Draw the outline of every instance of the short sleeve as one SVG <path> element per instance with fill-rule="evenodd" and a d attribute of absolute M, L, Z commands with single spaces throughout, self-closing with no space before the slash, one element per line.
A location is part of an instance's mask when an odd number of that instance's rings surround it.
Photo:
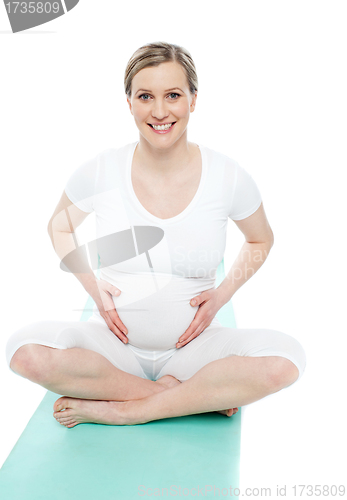
<path fill-rule="evenodd" d="M 231 199 L 231 205 L 229 211 L 228 217 L 233 220 L 241 220 L 253 214 L 259 207 L 262 201 L 261 194 L 256 183 L 253 178 L 245 169 L 235 162 L 234 190 Z"/>
<path fill-rule="evenodd" d="M 65 188 L 65 192 L 69 199 L 81 210 L 90 214 L 94 209 L 95 182 L 97 171 L 97 163 L 98 165 L 97 156 L 83 163 L 72 173 L 67 182 Z"/>

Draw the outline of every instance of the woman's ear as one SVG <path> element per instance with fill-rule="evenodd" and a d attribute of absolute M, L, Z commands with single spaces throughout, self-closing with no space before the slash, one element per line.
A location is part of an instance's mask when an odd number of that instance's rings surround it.
<path fill-rule="evenodd" d="M 127 96 L 127 100 L 131 114 L 132 114 L 132 106 L 130 101 L 128 97 Z"/>
<path fill-rule="evenodd" d="M 191 111 L 192 113 L 195 109 L 197 96 L 197 91 L 195 91 L 195 94 L 193 98 L 192 99 L 191 106 L 190 104 Z"/>

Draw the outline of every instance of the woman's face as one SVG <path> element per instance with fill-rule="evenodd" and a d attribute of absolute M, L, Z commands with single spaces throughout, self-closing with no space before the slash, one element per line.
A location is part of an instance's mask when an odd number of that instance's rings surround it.
<path fill-rule="evenodd" d="M 155 147 L 166 147 L 170 146 L 183 136 L 187 136 L 186 130 L 189 119 L 190 113 L 194 111 L 197 95 L 197 91 L 193 97 L 190 93 L 185 71 L 178 62 L 166 62 L 156 66 L 144 68 L 135 75 L 132 81 L 132 92 L 131 99 L 127 98 L 129 106 L 141 135 Z M 168 131 L 155 131 L 151 125 L 172 124 Z"/>

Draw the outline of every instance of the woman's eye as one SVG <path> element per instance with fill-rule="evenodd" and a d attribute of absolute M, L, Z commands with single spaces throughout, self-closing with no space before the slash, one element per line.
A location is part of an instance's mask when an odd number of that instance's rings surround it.
<path fill-rule="evenodd" d="M 140 100 L 144 100 L 145 101 L 150 99 L 141 99 L 145 96 L 149 97 L 148 96 L 150 95 L 146 94 L 141 94 L 139 97 Z M 171 96 L 180 96 L 180 94 L 176 93 L 171 93 L 167 95 Z M 175 97 L 174 100 L 176 99 Z"/>

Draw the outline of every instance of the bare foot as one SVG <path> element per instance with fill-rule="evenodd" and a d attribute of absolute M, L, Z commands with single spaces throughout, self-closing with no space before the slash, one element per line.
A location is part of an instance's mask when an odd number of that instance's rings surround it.
<path fill-rule="evenodd" d="M 95 423 L 113 425 L 132 425 L 135 423 L 143 423 L 138 421 L 134 422 L 129 418 L 127 410 L 129 406 L 136 401 L 109 401 L 91 400 L 68 397 L 63 396 L 57 399 L 53 406 L 54 410 L 53 417 L 62 425 L 68 428 L 71 428 L 80 423 Z M 182 382 L 170 375 L 166 375 L 155 381 L 163 386 L 163 390 L 174 387 Z M 238 411 L 238 407 L 231 409 L 217 411 L 229 417 Z"/>
<path fill-rule="evenodd" d="M 158 383 L 162 385 L 166 388 L 170 388 L 175 386 L 182 382 L 180 381 L 171 375 L 166 375 L 155 381 Z M 238 412 L 238 407 L 224 410 L 217 411 L 217 412 L 225 415 L 229 417 L 230 417 Z"/>
<path fill-rule="evenodd" d="M 125 411 L 125 406 L 128 401 L 110 401 L 90 400 L 67 397 L 61 397 L 55 402 L 53 407 L 55 411 L 53 415 L 59 423 L 69 428 L 81 423 L 96 423 L 112 425 L 122 425 L 126 424 Z"/>
<path fill-rule="evenodd" d="M 53 407 L 55 411 L 53 415 L 59 423 L 69 428 L 73 427 L 80 423 L 99 423 L 113 425 L 123 425 L 126 423 L 124 418 L 125 401 L 110 401 L 90 400 L 68 397 L 61 397 L 55 402 Z M 165 390 L 174 386 L 180 383 L 176 378 L 170 375 L 166 375 L 155 381 Z"/>

